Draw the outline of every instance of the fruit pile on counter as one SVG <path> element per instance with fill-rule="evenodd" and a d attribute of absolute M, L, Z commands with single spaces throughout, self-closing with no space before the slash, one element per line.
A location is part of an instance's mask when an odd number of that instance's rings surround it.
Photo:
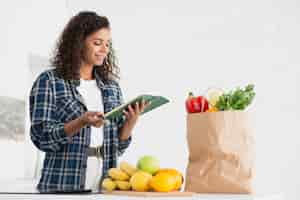
<path fill-rule="evenodd" d="M 178 170 L 170 168 L 160 168 L 159 160 L 152 156 L 145 156 L 138 160 L 136 167 L 127 162 L 123 161 L 120 163 L 119 168 L 113 168 L 109 169 L 108 174 L 109 177 L 105 178 L 102 183 L 102 189 L 109 191 L 119 190 L 128 191 L 146 192 L 150 191 L 157 192 L 164 192 L 179 191 L 183 183 L 183 176 Z"/>

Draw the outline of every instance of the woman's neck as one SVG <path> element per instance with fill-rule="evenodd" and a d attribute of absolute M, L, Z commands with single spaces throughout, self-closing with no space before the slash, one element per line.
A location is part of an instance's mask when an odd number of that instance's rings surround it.
<path fill-rule="evenodd" d="M 83 64 L 82 64 L 80 68 L 80 78 L 84 79 L 85 80 L 92 80 L 93 78 L 93 73 L 92 75 L 93 69 L 93 65 Z"/>

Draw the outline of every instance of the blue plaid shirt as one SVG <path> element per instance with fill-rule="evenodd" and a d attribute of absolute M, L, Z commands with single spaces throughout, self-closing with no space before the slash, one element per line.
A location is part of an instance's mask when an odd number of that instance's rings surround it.
<path fill-rule="evenodd" d="M 76 88 L 81 82 L 74 80 L 66 81 L 58 77 L 55 68 L 41 73 L 33 85 L 30 95 L 30 118 L 31 122 L 30 133 L 32 141 L 38 149 L 45 152 L 45 159 L 43 165 L 41 178 L 37 187 L 39 191 L 44 192 L 72 190 L 80 190 L 84 189 L 87 161 L 87 149 L 90 143 L 91 127 L 87 126 L 83 128 L 76 134 L 72 137 L 68 137 L 64 131 L 64 124 L 81 116 L 87 109 L 81 96 Z M 131 141 L 131 136 L 128 140 L 122 141 L 119 138 L 120 129 L 124 122 L 124 118 L 112 120 L 104 125 L 103 130 L 103 140 L 102 179 L 106 176 L 108 169 L 117 166 L 117 159 L 125 150 L 129 145 Z M 121 89 L 116 81 L 103 82 L 98 75 L 94 73 L 96 81 L 103 98 L 104 112 L 108 112 L 117 106 L 123 103 Z"/>

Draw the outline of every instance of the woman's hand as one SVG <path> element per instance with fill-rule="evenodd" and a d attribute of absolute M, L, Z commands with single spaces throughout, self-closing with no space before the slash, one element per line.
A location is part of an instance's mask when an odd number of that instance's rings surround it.
<path fill-rule="evenodd" d="M 95 112 L 87 111 L 79 117 L 71 121 L 64 124 L 64 130 L 67 136 L 71 137 L 80 131 L 80 129 L 88 125 L 96 127 L 100 127 L 104 124 L 103 113 L 99 112 Z"/>
<path fill-rule="evenodd" d="M 99 112 L 96 112 L 88 111 L 84 113 L 80 118 L 84 125 L 84 126 L 88 125 L 93 126 L 98 128 L 102 126 L 104 123 L 104 117 L 103 113 Z"/>
<path fill-rule="evenodd" d="M 137 103 L 133 106 L 130 105 L 129 104 L 127 112 L 125 109 L 123 112 L 125 114 L 126 118 L 126 120 L 123 126 L 120 138 L 121 140 L 125 140 L 128 139 L 131 134 L 132 130 L 136 124 L 140 115 L 144 110 L 150 103 L 151 102 L 145 102 L 143 99 L 142 102 L 138 103 Z"/>

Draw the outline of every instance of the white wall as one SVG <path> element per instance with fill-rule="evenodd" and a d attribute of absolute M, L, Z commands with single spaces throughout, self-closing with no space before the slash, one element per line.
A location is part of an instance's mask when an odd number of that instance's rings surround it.
<path fill-rule="evenodd" d="M 184 172 L 187 159 L 186 135 L 184 103 L 187 93 L 191 90 L 198 94 L 203 93 L 208 86 L 231 88 L 255 82 L 257 95 L 250 110 L 253 114 L 256 125 L 257 174 L 255 184 L 258 193 L 284 192 L 286 199 L 300 199 L 300 193 L 296 190 L 300 187 L 299 174 L 300 161 L 298 157 L 300 151 L 298 129 L 300 109 L 297 103 L 299 99 L 299 73 L 300 19 L 299 4 L 296 0 L 276 1 L 267 0 L 263 1 L 224 1 L 220 0 L 206 1 L 162 1 L 154 0 L 146 2 L 138 1 L 73 1 L 25 2 L 21 9 L 12 3 L 1 9 L 1 23 L 8 27 L 1 34 L 0 54 L 4 73 L 0 73 L 0 94 L 15 96 L 24 98 L 23 72 L 27 66 L 27 56 L 30 52 L 40 55 L 47 55 L 67 18 L 80 10 L 89 9 L 95 10 L 100 14 L 107 15 L 111 20 L 113 31 L 113 39 L 118 53 L 122 75 L 122 85 L 126 100 L 140 93 L 161 94 L 170 98 L 171 103 L 141 118 L 135 130 L 133 143 L 122 158 L 134 163 L 141 155 L 148 154 L 156 155 L 161 161 L 162 166 L 177 168 Z M 8 82 L 13 82 L 9 75 L 13 76 L 15 70 L 20 70 L 18 85 L 14 83 L 14 90 L 7 90 Z M 15 10 L 13 19 L 6 17 L 12 14 L 11 10 Z M 18 59 L 15 59 L 15 49 L 18 49 Z M 25 40 L 14 40 L 15 37 L 21 38 L 26 36 Z M 44 26 L 39 30 L 35 25 Z M 12 68 L 10 60 L 15 61 Z M 7 23 L 8 18 L 13 23 Z"/>
<path fill-rule="evenodd" d="M 68 18 L 68 13 L 65 2 L 57 0 L 53 1 L 36 1 L 38 0 L 22 1 L 14 0 L 3 2 L 0 9 L 0 22 L 1 26 L 0 41 L 1 44 L 0 49 L 1 70 L 0 77 L 0 96 L 9 96 L 28 101 L 28 92 L 31 83 L 29 70 L 30 58 L 34 57 L 36 58 L 41 56 L 48 57 L 55 43 L 55 41 L 63 26 Z M 35 148 L 31 147 L 30 143 L 7 141 L 1 141 L 0 148 L 1 165 L 0 170 L 0 180 L 23 178 L 26 171 L 26 177 L 32 176 L 32 165 L 35 160 Z M 26 141 L 29 140 L 28 136 L 28 127 L 26 127 Z"/>

